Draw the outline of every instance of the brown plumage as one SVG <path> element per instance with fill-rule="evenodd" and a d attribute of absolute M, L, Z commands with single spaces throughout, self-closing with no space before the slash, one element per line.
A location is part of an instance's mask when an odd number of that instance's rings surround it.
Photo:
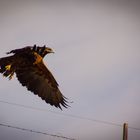
<path fill-rule="evenodd" d="M 35 45 L 33 46 L 28 46 L 20 49 L 16 49 L 9 52 L 6 54 L 10 54 L 13 53 L 13 55 L 8 57 L 0 58 L 0 73 L 4 74 L 2 75 L 9 78 L 10 79 L 11 79 L 15 72 L 17 77 L 17 78 L 22 85 L 22 86 L 26 86 L 28 90 L 32 91 L 35 94 L 42 98 L 42 100 L 44 100 L 51 105 L 55 105 L 53 106 L 58 107 L 62 110 L 61 105 L 65 107 L 66 108 L 68 107 L 66 99 L 62 94 L 59 89 L 58 86 L 58 84 L 53 76 L 46 66 L 44 65 L 43 60 L 44 56 L 49 53 L 53 53 L 52 49 L 45 46 L 41 47 Z"/>

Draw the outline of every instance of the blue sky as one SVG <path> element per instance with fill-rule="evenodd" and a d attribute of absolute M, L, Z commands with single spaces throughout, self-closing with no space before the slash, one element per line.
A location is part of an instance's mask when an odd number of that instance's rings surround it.
<path fill-rule="evenodd" d="M 0 122 L 12 125 L 70 137 L 81 140 L 110 140 L 115 140 L 122 139 L 122 128 L 120 127 L 91 121 L 84 119 L 84 120 L 61 115 L 61 113 L 84 117 L 119 124 L 127 122 L 130 127 L 140 128 L 139 118 L 140 114 L 139 106 L 140 104 L 140 33 L 140 6 L 138 1 L 123 1 L 119 2 L 101 1 L 83 1 L 78 0 L 72 1 L 57 0 L 35 1 L 32 0 L 28 1 L 0 1 L 0 38 L 1 46 L 0 57 L 6 56 L 5 52 L 28 45 L 46 45 L 54 49 L 55 53 L 45 57 L 44 62 L 52 72 L 59 84 L 61 92 L 72 101 L 71 107 L 62 111 L 47 104 L 32 93 L 26 90 L 26 88 L 21 86 L 15 77 L 10 81 L 0 76 L 0 100 L 44 109 L 47 111 L 41 111 L 23 108 L 2 103 L 0 103 Z M 35 134 L 7 128 L 0 126 L 0 139 L 6 140 L 31 139 L 36 140 L 40 139 L 44 140 L 48 139 L 53 140 L 58 138 Z M 129 140 L 140 140 L 140 131 L 129 128 Z M 59 112 L 60 114 L 51 113 L 50 111 Z"/>

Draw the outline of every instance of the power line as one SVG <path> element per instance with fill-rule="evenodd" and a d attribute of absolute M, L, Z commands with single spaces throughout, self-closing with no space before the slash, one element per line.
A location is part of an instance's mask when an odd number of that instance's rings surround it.
<path fill-rule="evenodd" d="M 54 134 L 50 134 L 45 132 L 38 131 L 30 129 L 24 128 L 19 127 L 7 124 L 1 123 L 0 122 L 0 126 L 11 128 L 20 130 L 29 132 L 34 133 L 45 135 L 54 137 L 61 138 L 69 140 L 74 140 L 76 139 L 65 137 L 67 136 L 62 136 Z"/>
<path fill-rule="evenodd" d="M 140 131 L 140 128 L 131 127 L 131 126 L 127 128 L 132 129 Z"/>
<path fill-rule="evenodd" d="M 29 109 L 35 110 L 39 111 L 48 112 L 59 115 L 73 118 L 84 120 L 86 120 L 99 123 L 104 124 L 115 126 L 120 127 L 122 127 L 122 124 L 114 123 L 115 122 L 110 122 L 102 120 L 92 119 L 94 118 L 83 117 L 76 115 L 69 114 L 56 112 L 55 111 L 45 110 L 47 109 L 38 108 L 30 106 L 28 106 L 20 104 L 10 102 L 6 101 L 0 100 L 0 103 L 8 104 L 11 105 L 24 108 Z M 128 127 L 128 128 L 136 130 L 139 130 L 140 132 L 140 128 L 130 127 L 132 126 Z"/>
<path fill-rule="evenodd" d="M 78 119 L 86 120 L 94 122 L 96 122 L 104 124 L 112 125 L 122 127 L 122 125 L 120 124 L 115 123 L 111 122 L 104 121 L 90 118 L 84 117 L 79 116 L 70 114 L 62 113 L 57 112 L 44 109 L 40 108 L 36 108 L 31 106 L 22 105 L 22 104 L 13 103 L 1 100 L 0 101 L 2 103 L 3 103 L 11 105 L 20 107 L 28 109 L 36 110 L 39 111 L 48 112 L 59 115 L 64 116 L 70 117 Z"/>

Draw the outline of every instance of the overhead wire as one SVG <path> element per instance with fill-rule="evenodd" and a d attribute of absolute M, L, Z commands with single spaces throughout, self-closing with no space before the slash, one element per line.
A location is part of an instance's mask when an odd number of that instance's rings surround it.
<path fill-rule="evenodd" d="M 85 117 L 80 116 L 71 114 L 57 112 L 53 111 L 40 108 L 38 108 L 34 107 L 21 104 L 19 104 L 15 103 L 2 100 L 0 100 L 0 103 L 8 104 L 11 105 L 24 108 L 29 109 L 35 110 L 39 111 L 48 112 L 59 115 L 73 118 L 84 120 L 90 121 L 103 124 L 115 126 L 120 127 L 124 126 L 122 124 L 114 123 L 115 122 L 110 122 L 102 120 L 95 119 L 91 118 Z M 128 128 L 136 130 L 139 130 L 140 132 L 140 128 L 137 128 L 130 126 Z"/>
<path fill-rule="evenodd" d="M 47 133 L 48 132 L 43 132 L 30 129 L 24 128 L 19 127 L 7 124 L 3 123 L 0 123 L 0 126 L 11 128 L 20 130 L 29 132 L 34 133 L 45 135 L 59 138 L 70 140 L 76 140 L 73 138 L 67 138 L 69 137 L 59 135 Z"/>

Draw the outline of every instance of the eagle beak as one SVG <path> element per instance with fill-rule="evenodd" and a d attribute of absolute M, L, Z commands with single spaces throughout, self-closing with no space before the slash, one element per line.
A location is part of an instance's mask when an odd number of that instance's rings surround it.
<path fill-rule="evenodd" d="M 47 49 L 46 52 L 49 53 L 54 53 L 54 51 L 52 49 L 50 50 Z"/>
<path fill-rule="evenodd" d="M 54 53 L 54 51 L 52 49 L 48 52 L 50 53 Z"/>
<path fill-rule="evenodd" d="M 52 49 L 51 53 L 55 53 Z"/>

